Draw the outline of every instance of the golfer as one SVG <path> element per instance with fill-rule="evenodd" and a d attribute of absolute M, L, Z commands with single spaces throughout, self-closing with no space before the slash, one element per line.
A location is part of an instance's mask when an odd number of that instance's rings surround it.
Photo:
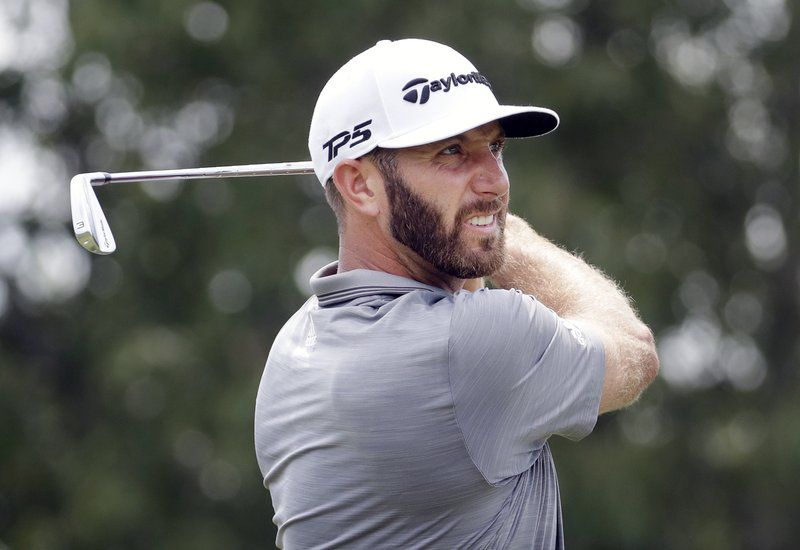
<path fill-rule="evenodd" d="M 272 346 L 259 389 L 255 414 L 255 442 L 259 465 L 274 508 L 278 547 L 293 549 L 322 548 L 564 548 L 558 479 L 547 440 L 553 435 L 578 440 L 592 431 L 598 415 L 631 404 L 657 374 L 658 362 L 651 331 L 640 321 L 623 292 L 602 273 L 538 235 L 524 220 L 509 213 L 510 182 L 502 160 L 505 140 L 547 134 L 560 122 L 555 112 L 538 106 L 499 106 L 488 79 L 454 49 L 428 40 L 383 41 L 350 60 L 334 74 L 321 92 L 311 122 L 309 145 L 316 174 L 337 217 L 340 241 L 338 261 L 321 269 L 310 279 L 314 294 L 281 330 Z M 483 288 L 487 276 L 494 288 Z"/>

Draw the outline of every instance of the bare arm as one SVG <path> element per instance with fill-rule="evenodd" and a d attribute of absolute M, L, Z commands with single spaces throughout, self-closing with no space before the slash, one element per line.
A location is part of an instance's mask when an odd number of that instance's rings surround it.
<path fill-rule="evenodd" d="M 652 333 L 648 327 L 639 320 L 629 300 L 614 282 L 576 256 L 565 251 L 539 235 L 521 218 L 509 214 L 506 223 L 506 260 L 502 268 L 490 276 L 494 284 L 502 288 L 515 288 L 535 297 L 562 317 L 587 325 L 602 338 L 605 350 L 606 368 L 599 413 L 615 410 L 633 403 L 657 375 L 659 364 Z"/>

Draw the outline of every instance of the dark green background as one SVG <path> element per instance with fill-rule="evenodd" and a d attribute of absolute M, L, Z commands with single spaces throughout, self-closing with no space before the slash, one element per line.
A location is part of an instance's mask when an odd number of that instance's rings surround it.
<path fill-rule="evenodd" d="M 514 209 L 540 231 L 603 269 L 628 291 L 661 345 L 663 373 L 637 406 L 601 418 L 593 434 L 580 443 L 552 441 L 561 482 L 568 548 L 791 548 L 800 537 L 796 506 L 800 495 L 800 404 L 798 386 L 798 106 L 800 102 L 799 38 L 793 3 L 707 0 L 349 2 L 232 0 L 219 3 L 228 15 L 226 31 L 217 41 L 196 40 L 187 29 L 194 2 L 144 0 L 33 0 L 0 8 L 20 30 L 31 23 L 33 6 L 66 14 L 71 40 L 63 43 L 64 59 L 48 66 L 0 66 L 0 126 L 29 136 L 64 162 L 63 202 L 71 173 L 305 160 L 307 131 L 316 96 L 331 73 L 348 58 L 384 38 L 421 37 L 448 43 L 469 57 L 490 80 L 501 102 L 547 105 L 561 114 L 560 130 L 546 138 L 513 142 L 506 151 Z M 91 269 L 89 280 L 67 295 L 45 299 L 25 292 L 25 273 L 6 266 L 0 272 L 8 300 L 0 318 L 0 548 L 270 548 L 274 539 L 271 510 L 254 457 L 252 415 L 257 385 L 270 343 L 281 325 L 306 298 L 295 282 L 295 269 L 310 251 L 336 251 L 335 223 L 312 176 L 187 183 L 159 201 L 137 184 L 97 191 L 119 245 L 112 257 L 97 257 L 77 249 L 71 260 Z M 561 64 L 536 53 L 531 37 L 570 28 L 580 36 L 574 54 Z M 3 219 L 32 240 L 44 232 L 71 233 L 68 221 L 23 210 Z M 44 79 L 57 83 L 63 109 L 51 117 L 31 107 L 31 90 Z M 88 96 L 78 75 L 100 78 L 85 67 L 105 67 L 114 84 Z M 211 129 L 202 140 L 187 129 L 211 109 Z M 16 184 L 13 178 L 0 182 L 5 194 Z"/>

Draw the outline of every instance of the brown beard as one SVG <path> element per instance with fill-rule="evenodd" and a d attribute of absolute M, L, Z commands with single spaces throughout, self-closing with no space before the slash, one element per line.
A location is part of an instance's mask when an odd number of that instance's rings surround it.
<path fill-rule="evenodd" d="M 390 229 L 394 238 L 413 251 L 439 271 L 451 276 L 463 279 L 469 279 L 488 275 L 498 270 L 504 262 L 504 232 L 506 209 L 502 197 L 489 201 L 476 201 L 460 209 L 455 217 L 453 228 L 448 234 L 443 213 L 412 190 L 397 173 L 394 177 L 386 178 L 386 188 L 391 212 Z M 487 215 L 495 212 L 500 234 L 483 237 L 480 241 L 481 252 L 470 252 L 462 241 L 463 221 L 475 215 Z"/>

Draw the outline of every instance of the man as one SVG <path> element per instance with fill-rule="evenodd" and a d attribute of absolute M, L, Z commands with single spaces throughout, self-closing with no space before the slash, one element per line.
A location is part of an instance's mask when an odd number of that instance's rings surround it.
<path fill-rule="evenodd" d="M 563 548 L 563 534 L 557 477 L 547 441 L 552 434 L 579 440 L 591 431 L 599 414 L 631 404 L 657 374 L 658 362 L 651 333 L 639 320 L 622 292 L 599 272 L 536 234 L 523 220 L 508 213 L 509 181 L 501 158 L 505 139 L 542 135 L 558 126 L 557 114 L 544 108 L 499 106 L 486 79 L 468 60 L 447 46 L 421 40 L 383 41 L 349 61 L 331 78 L 319 96 L 311 124 L 309 146 L 317 175 L 338 218 L 340 239 L 339 261 L 320 270 L 310 281 L 315 294 L 282 328 L 271 349 L 257 397 L 255 433 L 258 462 L 273 503 L 279 548 Z M 482 288 L 487 275 L 497 288 Z"/>

